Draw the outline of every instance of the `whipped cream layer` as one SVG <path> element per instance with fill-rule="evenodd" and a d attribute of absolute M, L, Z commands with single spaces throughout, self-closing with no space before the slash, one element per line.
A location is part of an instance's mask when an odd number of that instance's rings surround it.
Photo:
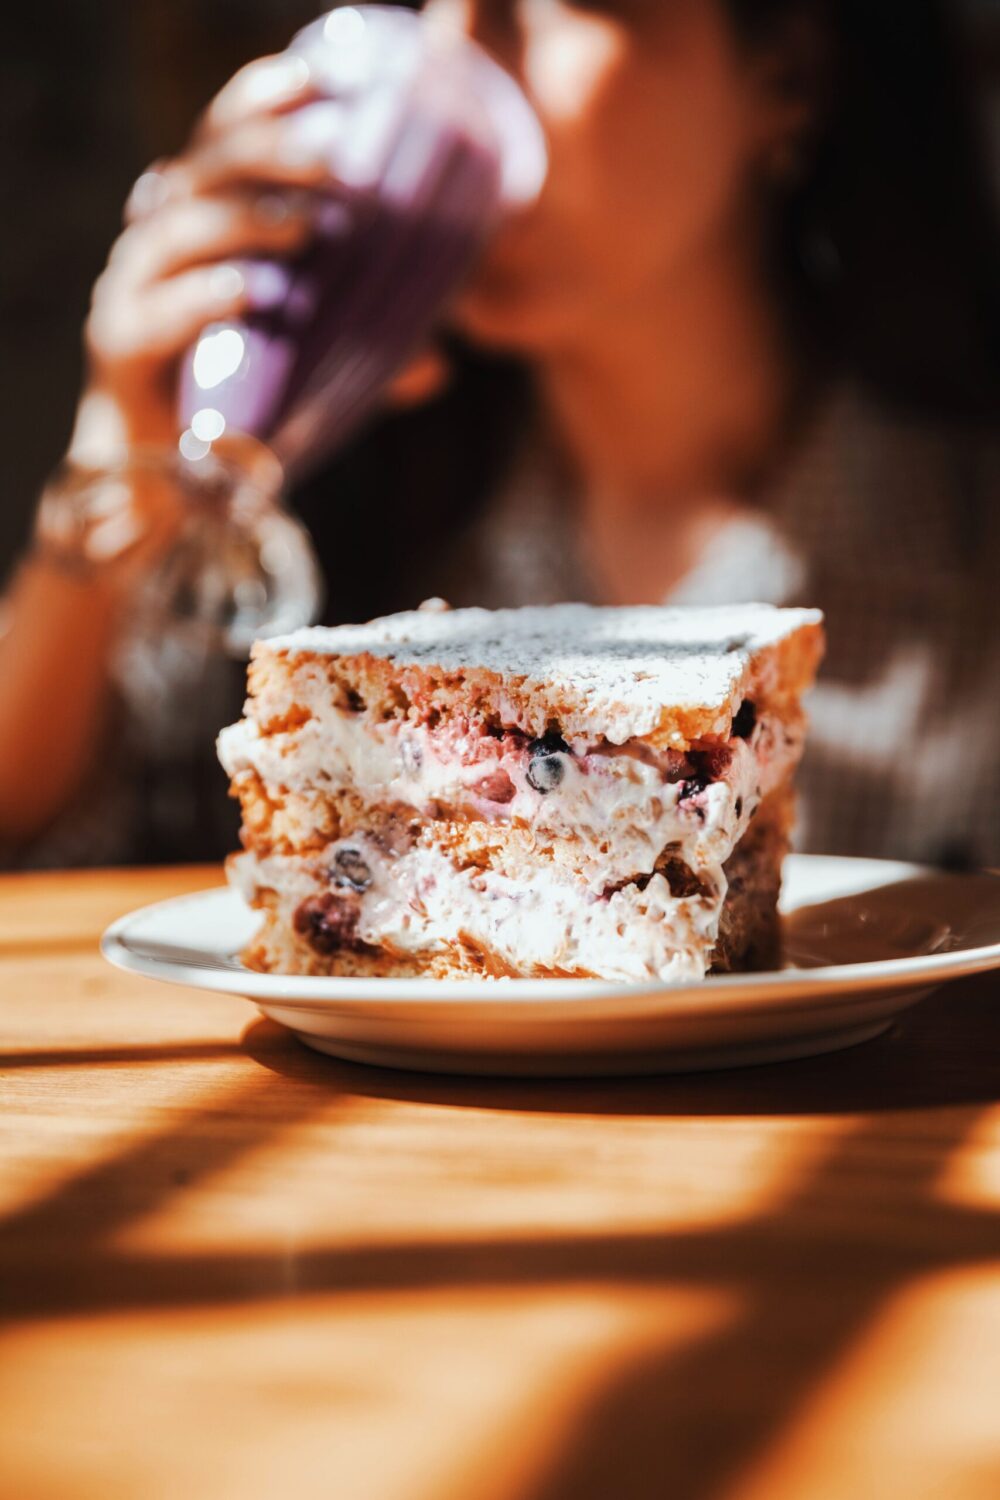
<path fill-rule="evenodd" d="M 632 885 L 603 897 L 588 890 L 566 870 L 550 863 L 517 880 L 490 870 L 459 870 L 440 849 L 419 847 L 396 857 L 387 857 L 376 841 L 364 835 L 345 840 L 314 857 L 237 855 L 230 863 L 230 877 L 250 901 L 259 887 L 276 892 L 279 920 L 308 939 L 317 934 L 321 952 L 325 929 L 322 902 L 330 897 L 331 871 L 337 872 L 337 854 L 347 849 L 353 870 L 363 869 L 366 888 L 339 895 L 335 918 L 341 929 L 348 904 L 350 945 L 364 944 L 397 957 L 429 957 L 466 945 L 487 953 L 495 967 L 518 973 L 596 974 L 609 979 L 636 980 L 655 976 L 668 981 L 703 977 L 717 936 L 726 880 L 698 895 L 677 898 L 662 875 L 654 875 L 642 889 Z"/>
<path fill-rule="evenodd" d="M 537 841 L 572 840 L 576 865 L 588 888 L 598 892 L 617 882 L 650 874 L 668 844 L 692 871 L 715 875 L 741 837 L 762 799 L 786 780 L 801 754 L 802 734 L 799 725 L 760 720 L 749 735 L 702 752 L 653 751 L 641 742 L 614 748 L 602 741 L 567 743 L 554 737 L 534 742 L 516 733 L 491 734 L 478 724 L 455 721 L 435 727 L 395 720 L 380 722 L 321 701 L 312 706 L 312 718 L 290 730 L 266 734 L 250 719 L 224 729 L 219 740 L 220 759 L 232 778 L 254 771 L 271 795 L 288 791 L 308 799 L 350 790 L 371 805 L 407 804 L 428 819 L 450 816 L 529 828 Z"/>
<path fill-rule="evenodd" d="M 691 752 L 654 751 L 640 741 L 619 747 L 549 736 L 540 741 L 458 720 L 435 725 L 373 718 L 318 702 L 306 722 L 267 734 L 250 719 L 228 728 L 219 739 L 220 758 L 238 786 L 241 775 L 255 774 L 270 796 L 297 795 L 306 805 L 347 790 L 372 807 L 411 806 L 426 822 L 416 846 L 394 851 L 376 834 L 354 833 L 308 853 L 246 853 L 230 863 L 232 877 L 251 901 L 261 889 L 274 892 L 280 920 L 323 951 L 336 925 L 344 945 L 426 958 L 463 944 L 479 948 L 500 971 L 594 973 L 610 978 L 679 980 L 704 975 L 710 964 L 728 886 L 723 868 L 763 798 L 786 782 L 801 752 L 802 730 L 798 723 L 757 719 L 742 737 Z M 536 855 L 514 876 L 497 868 L 461 867 L 434 839 L 434 823 L 453 819 L 527 829 Z M 675 895 L 661 871 L 665 851 L 688 867 L 701 884 L 695 894 Z"/>

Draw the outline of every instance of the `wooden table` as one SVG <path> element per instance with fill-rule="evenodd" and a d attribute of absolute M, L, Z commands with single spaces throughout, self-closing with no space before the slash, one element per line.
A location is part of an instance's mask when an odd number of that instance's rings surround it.
<path fill-rule="evenodd" d="M 0 1493 L 12 1500 L 203 1500 L 287 1496 L 344 1500 L 723 1500 L 997 1500 L 1000 1481 L 1000 982 L 980 979 L 940 991 L 879 1041 L 835 1057 L 726 1074 L 596 1083 L 456 1080 L 365 1069 L 312 1055 L 240 1000 L 168 988 L 111 971 L 95 948 L 104 923 L 137 904 L 218 881 L 214 869 L 10 877 L 0 881 L 0 1215 Z"/>

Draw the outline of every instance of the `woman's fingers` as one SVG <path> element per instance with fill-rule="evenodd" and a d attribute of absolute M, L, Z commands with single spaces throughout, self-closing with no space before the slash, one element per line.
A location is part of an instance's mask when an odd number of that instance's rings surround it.
<path fill-rule="evenodd" d="M 280 114 L 296 107 L 315 95 L 308 64 L 304 58 L 290 52 L 256 59 L 240 69 L 219 92 L 207 108 L 196 129 L 196 139 L 204 141 L 224 133 L 254 117 Z"/>
<path fill-rule="evenodd" d="M 288 53 L 254 60 L 233 76 L 207 108 L 194 130 L 188 150 L 176 160 L 161 159 L 151 164 L 135 182 L 125 206 L 124 215 L 126 225 L 147 216 L 172 198 L 193 190 L 187 168 L 189 160 L 200 152 L 206 152 L 210 162 L 214 154 L 209 149 L 213 143 L 251 123 L 266 123 L 317 97 L 311 82 L 308 65 L 303 58 Z M 253 153 L 252 137 L 246 149 Z M 277 179 L 284 182 L 284 172 Z"/>
<path fill-rule="evenodd" d="M 280 118 L 253 119 L 197 144 L 162 170 L 167 197 L 207 196 L 249 186 L 312 189 L 330 186 L 336 175 L 336 160 L 349 134 L 346 107 L 333 101 L 322 101 Z"/>
<path fill-rule="evenodd" d="M 170 191 L 165 173 L 168 162 L 164 159 L 159 159 L 150 165 L 135 182 L 126 200 L 123 210 L 123 222 L 127 226 L 146 218 L 163 206 L 169 198 Z"/>
<path fill-rule="evenodd" d="M 303 193 L 274 192 L 256 194 L 244 193 L 208 198 L 187 198 L 169 202 L 151 216 L 137 220 L 118 238 L 107 264 L 120 281 L 136 286 L 148 285 L 196 265 L 258 255 L 286 257 L 303 248 L 313 232 L 315 221 L 311 203 Z"/>
<path fill-rule="evenodd" d="M 240 315 L 248 309 L 252 297 L 246 274 L 232 265 L 213 265 L 186 270 L 154 286 L 140 290 L 107 282 L 108 273 L 97 282 L 85 333 L 89 352 L 98 365 L 123 365 L 137 361 L 157 362 L 175 359 L 195 339 L 207 323 Z"/>
<path fill-rule="evenodd" d="M 256 118 L 199 144 L 179 159 L 154 167 L 145 188 L 132 195 L 137 206 L 96 286 L 85 338 L 93 361 L 111 381 L 116 361 L 134 370 L 137 363 L 149 365 L 178 356 L 205 323 L 257 306 L 273 305 L 288 289 L 281 280 L 281 263 L 304 246 L 315 229 L 316 187 L 330 185 L 332 144 L 342 136 L 342 110 L 326 102 L 311 105 L 286 117 Z"/>
<path fill-rule="evenodd" d="M 285 56 L 258 60 L 233 77 L 206 112 L 189 149 L 178 158 L 154 163 L 137 181 L 125 210 L 126 227 L 95 287 L 84 335 L 90 371 L 78 429 L 109 450 L 123 442 L 169 442 L 175 427 L 177 361 L 208 323 L 239 317 L 251 309 L 276 305 L 287 293 L 288 273 L 283 263 L 306 244 L 315 227 L 309 189 L 330 185 L 332 141 L 341 131 L 325 103 L 316 104 L 307 68 L 299 59 Z"/>

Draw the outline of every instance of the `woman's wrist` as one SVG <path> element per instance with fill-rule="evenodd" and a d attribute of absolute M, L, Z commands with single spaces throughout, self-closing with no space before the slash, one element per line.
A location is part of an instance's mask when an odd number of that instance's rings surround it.
<path fill-rule="evenodd" d="M 81 579 L 114 573 L 134 553 L 146 530 L 136 512 L 131 487 L 115 479 L 114 469 L 94 470 L 65 461 L 45 485 L 40 498 L 33 527 L 30 556 L 52 569 Z"/>
<path fill-rule="evenodd" d="M 185 513 L 183 476 L 178 469 L 179 458 L 174 447 L 160 446 L 121 450 L 102 462 L 81 462 L 73 452 L 60 464 L 44 487 L 37 507 L 28 558 L 51 573 L 94 586 L 99 582 L 113 592 L 126 589 L 161 556 L 176 535 Z"/>

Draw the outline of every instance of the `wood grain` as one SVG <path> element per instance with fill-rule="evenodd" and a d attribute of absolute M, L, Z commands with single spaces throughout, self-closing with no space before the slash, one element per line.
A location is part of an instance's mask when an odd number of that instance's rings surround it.
<path fill-rule="evenodd" d="M 470 1081 L 365 1069 L 312 1055 L 238 999 L 163 987 L 112 971 L 95 951 L 100 929 L 123 909 L 219 881 L 216 869 L 4 877 L 0 894 L 0 1493 L 35 1498 L 342 1496 L 342 1500 L 685 1500 L 996 1499 L 1000 1480 L 1000 985 L 991 978 L 949 987 L 915 1009 L 885 1038 L 843 1055 L 723 1075 L 578 1083 Z"/>

